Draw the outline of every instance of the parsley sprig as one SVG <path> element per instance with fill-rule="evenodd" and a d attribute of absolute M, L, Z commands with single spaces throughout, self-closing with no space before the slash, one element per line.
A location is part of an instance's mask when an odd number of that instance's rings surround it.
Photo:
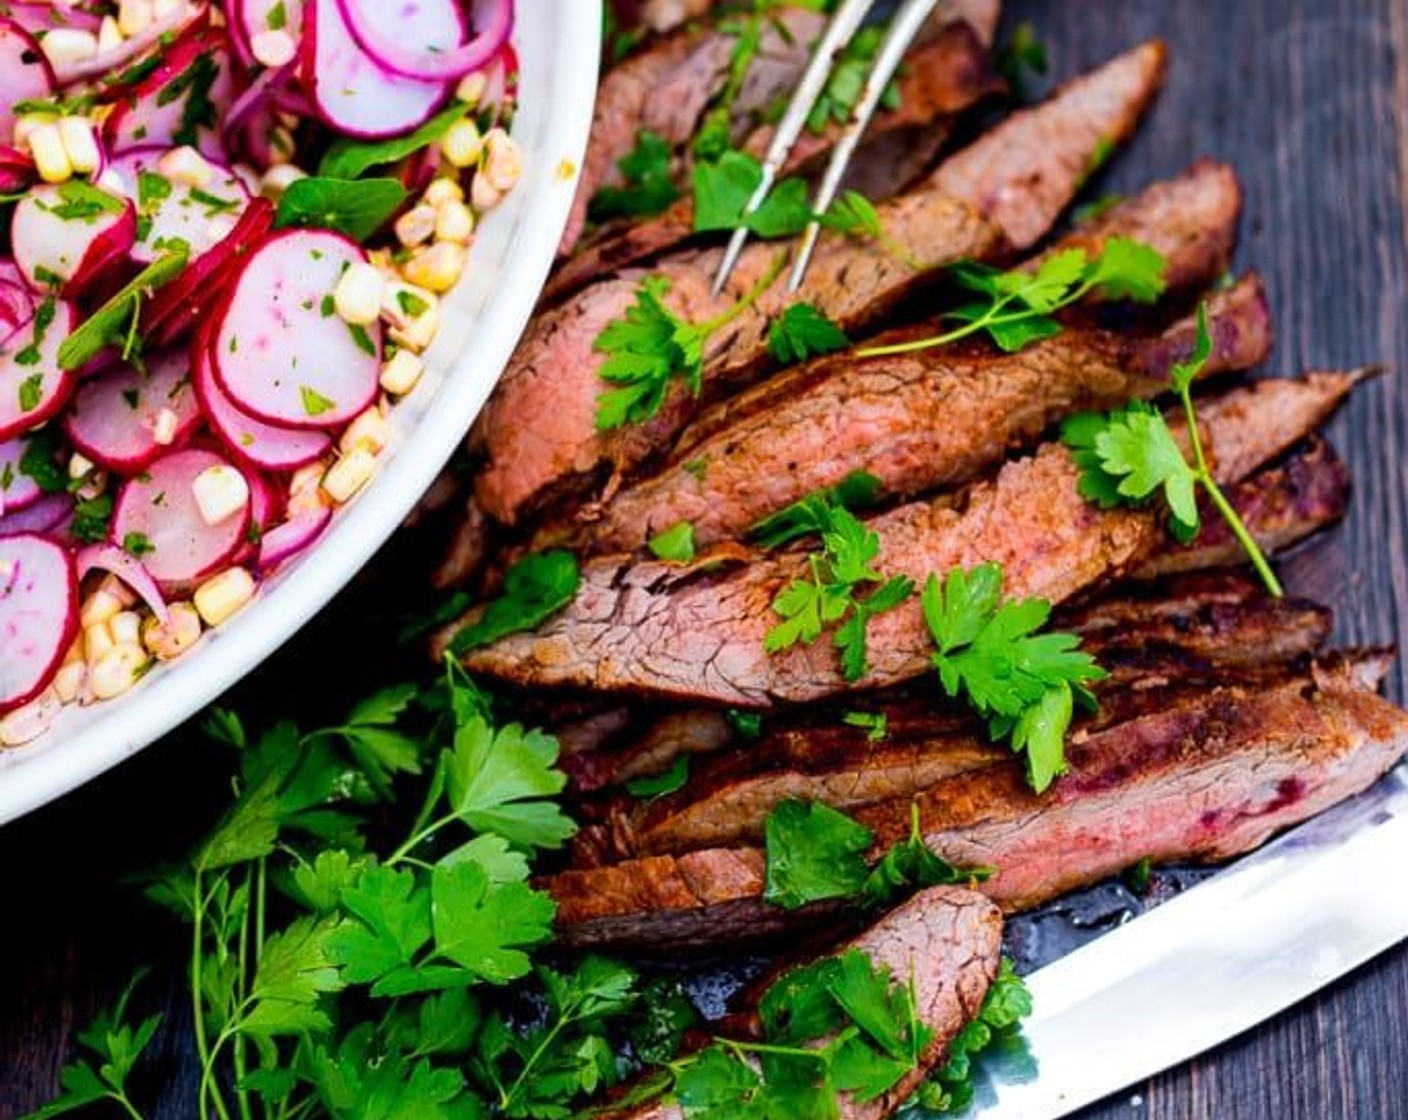
<path fill-rule="evenodd" d="M 836 509 L 859 510 L 873 506 L 880 499 L 881 483 L 877 477 L 863 470 L 854 470 L 836 485 L 815 491 L 784 508 L 757 521 L 750 528 L 749 535 L 760 548 L 772 549 L 806 535 L 823 532 L 829 525 Z"/>
<path fill-rule="evenodd" d="M 809 644 L 819 639 L 828 627 L 835 627 L 831 640 L 841 656 L 843 675 L 848 682 L 859 679 L 867 671 L 866 632 L 870 619 L 895 608 L 910 597 L 915 587 L 907 576 L 885 577 L 873 566 L 880 553 L 880 537 L 841 506 L 826 509 L 821 551 L 807 555 L 808 577 L 794 580 L 775 597 L 770 607 L 782 619 L 765 634 L 764 648 L 769 653 L 777 653 L 800 643 Z M 863 588 L 879 585 L 865 598 L 858 597 Z"/>
<path fill-rule="evenodd" d="M 646 421 L 657 415 L 674 380 L 682 380 L 694 396 L 701 394 L 703 385 L 704 348 L 710 336 L 745 313 L 777 278 L 783 262 L 780 257 L 743 297 L 714 316 L 697 324 L 677 317 L 663 302 L 671 283 L 662 276 L 645 277 L 636 291 L 636 300 L 622 318 L 610 321 L 593 342 L 593 349 L 606 357 L 599 370 L 599 377 L 615 387 L 599 394 L 595 427 L 603 431 Z"/>
<path fill-rule="evenodd" d="M 986 723 L 994 741 L 1009 739 L 1013 751 L 1025 752 L 1029 783 L 1040 794 L 1066 769 L 1064 746 L 1076 699 L 1094 705 L 1086 687 L 1108 675 L 1079 646 L 1079 637 L 1065 633 L 1037 633 L 1049 620 L 1051 605 L 1039 599 L 1003 600 L 1003 571 L 997 563 L 984 563 L 967 572 L 956 567 L 941 581 L 931 574 L 922 593 L 923 614 L 937 649 L 932 659 L 943 688 L 951 698 L 963 698 Z"/>
<path fill-rule="evenodd" d="M 1217 482 L 1206 458 L 1191 389 L 1212 354 L 1205 303 L 1199 307 L 1195 348 L 1188 361 L 1174 365 L 1169 378 L 1186 418 L 1191 464 L 1163 416 L 1154 406 L 1140 401 L 1107 414 L 1081 414 L 1064 423 L 1061 434 L 1081 471 L 1080 489 L 1083 496 L 1104 508 L 1147 502 L 1160 492 L 1171 516 L 1170 527 L 1176 538 L 1185 542 L 1195 537 L 1201 524 L 1196 491 L 1204 492 L 1246 553 L 1271 595 L 1283 597 L 1284 589 L 1259 545 Z"/>
<path fill-rule="evenodd" d="M 1063 329 L 1053 315 L 1096 292 L 1108 299 L 1130 299 L 1144 303 L 1154 302 L 1165 290 L 1167 261 L 1155 249 L 1131 239 L 1116 236 L 1107 240 L 1098 256 L 1091 258 L 1079 247 L 1048 255 L 1035 271 L 1019 268 L 1005 272 L 978 262 L 961 263 L 950 270 L 950 275 L 962 287 L 983 297 L 945 313 L 942 318 L 962 324 L 938 335 L 885 346 L 862 348 L 856 354 L 866 357 L 911 353 L 943 346 L 984 332 L 1003 352 L 1015 352 L 1036 341 L 1058 335 Z"/>
<path fill-rule="evenodd" d="M 664 138 L 651 130 L 643 129 L 638 133 L 635 145 L 630 152 L 616 162 L 623 179 L 622 185 L 602 187 L 592 198 L 589 208 L 589 216 L 593 222 L 604 222 L 618 217 L 643 218 L 659 214 L 671 206 L 678 198 L 680 193 L 674 182 L 672 174 L 672 148 Z"/>

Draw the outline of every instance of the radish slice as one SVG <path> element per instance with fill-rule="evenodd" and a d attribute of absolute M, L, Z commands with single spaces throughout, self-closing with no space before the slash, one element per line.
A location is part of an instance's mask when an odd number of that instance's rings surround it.
<path fill-rule="evenodd" d="M 32 294 L 23 282 L 0 279 L 0 345 L 32 319 L 35 308 Z"/>
<path fill-rule="evenodd" d="M 13 142 L 15 115 L 13 105 L 23 101 L 44 99 L 52 93 L 56 85 L 53 73 L 46 58 L 35 39 L 17 23 L 8 19 L 0 19 L 0 145 L 10 146 Z"/>
<path fill-rule="evenodd" d="M 191 488 L 197 477 L 210 468 L 230 465 L 219 454 L 200 448 L 190 448 L 167 454 L 150 465 L 144 473 L 125 482 L 116 501 L 111 524 L 111 540 L 121 543 L 133 535 L 144 542 L 142 559 L 147 570 L 160 587 L 169 593 L 185 588 L 227 565 L 245 542 L 250 518 L 249 504 L 212 526 L 205 523 Z"/>
<path fill-rule="evenodd" d="M 40 535 L 25 534 L 0 539 L 0 647 L 5 653 L 0 659 L 0 714 L 18 708 L 41 693 L 48 686 L 79 630 L 78 583 L 74 562 L 64 547 Z"/>
<path fill-rule="evenodd" d="M 130 365 L 115 367 L 85 381 L 74 395 L 73 402 L 63 421 L 66 434 L 81 453 L 102 467 L 128 475 L 142 470 L 173 446 L 183 443 L 200 423 L 200 404 L 190 382 L 188 357 L 183 350 L 165 352 L 150 359 L 146 373 Z"/>
<path fill-rule="evenodd" d="M 30 445 L 28 439 L 20 438 L 0 443 L 0 516 L 11 514 L 28 508 L 38 502 L 44 495 L 43 488 L 21 469 L 21 463 Z"/>
<path fill-rule="evenodd" d="M 83 548 L 76 555 L 77 574 L 80 581 L 93 569 L 98 569 L 109 573 L 121 580 L 146 603 L 158 620 L 164 624 L 169 620 L 169 614 L 165 600 L 146 567 L 140 560 L 117 545 L 110 543 L 98 543 Z"/>
<path fill-rule="evenodd" d="M 6 440 L 38 426 L 57 412 L 66 401 L 76 381 L 76 375 L 59 367 L 58 348 L 76 326 L 76 315 L 71 304 L 48 297 L 39 305 L 32 321 L 0 345 L 0 440 Z"/>
<path fill-rule="evenodd" d="M 110 165 L 126 186 L 127 197 L 135 204 L 137 215 L 137 239 L 129 255 L 140 264 L 148 264 L 158 259 L 173 240 L 186 243 L 189 259 L 196 259 L 230 236 L 249 201 L 249 192 L 234 171 L 212 163 L 215 173 L 212 181 L 201 189 L 173 181 L 159 173 L 159 160 L 172 149 L 155 147 L 130 150 L 113 159 Z"/>
<path fill-rule="evenodd" d="M 211 158 L 223 158 L 224 150 L 218 129 L 235 96 L 229 42 L 223 31 L 209 28 L 188 33 L 167 48 L 157 69 L 132 90 L 123 94 L 114 104 L 102 130 L 112 150 L 119 153 L 135 146 L 192 146 Z"/>
<path fill-rule="evenodd" d="M 326 506 L 298 514 L 263 535 L 260 546 L 256 567 L 262 573 L 267 573 L 291 557 L 311 546 L 321 535 L 331 521 L 332 513 Z"/>
<path fill-rule="evenodd" d="M 73 513 L 74 499 L 68 494 L 47 495 L 23 510 L 5 513 L 0 519 L 0 537 L 31 533 L 58 535 L 66 530 L 67 524 Z"/>
<path fill-rule="evenodd" d="M 238 408 L 277 426 L 327 429 L 349 421 L 375 400 L 381 349 L 381 323 L 353 328 L 332 310 L 332 295 L 345 268 L 368 259 L 360 247 L 343 236 L 323 230 L 291 230 L 271 235 L 248 257 L 217 319 L 211 350 L 216 380 Z"/>
<path fill-rule="evenodd" d="M 143 321 L 149 342 L 157 346 L 170 345 L 209 317 L 224 293 L 225 286 L 236 272 L 239 262 L 248 256 L 272 227 L 275 209 L 267 199 L 253 200 L 237 222 L 233 231 L 213 248 L 192 262 L 172 281 L 154 293 L 146 308 Z"/>
<path fill-rule="evenodd" d="M 45 184 L 30 190 L 15 208 L 11 228 L 12 251 L 16 262 L 33 288 L 47 290 L 59 283 L 61 293 L 67 297 L 80 295 L 111 267 L 126 258 L 135 241 L 137 226 L 135 210 L 130 201 L 77 179 L 57 186 Z"/>
<path fill-rule="evenodd" d="M 104 50 L 82 59 L 50 59 L 58 84 L 65 86 L 84 79 L 97 77 L 102 78 L 117 74 L 130 63 L 179 33 L 206 13 L 206 5 L 196 0 L 176 0 L 163 15 L 156 19 L 140 32 L 108 50 Z"/>
<path fill-rule="evenodd" d="M 308 31 L 304 36 L 304 81 L 310 90 L 319 113 L 329 125 L 359 138 L 376 139 L 399 135 L 424 123 L 449 95 L 449 83 L 443 80 L 427 81 L 394 75 L 379 66 L 354 40 L 339 11 L 337 0 L 311 0 L 304 13 Z M 461 40 L 462 26 L 456 13 L 430 27 L 415 25 L 416 40 L 447 48 L 455 48 Z"/>
<path fill-rule="evenodd" d="M 239 460 L 257 468 L 279 472 L 294 470 L 321 457 L 332 445 L 332 437 L 324 431 L 291 429 L 268 424 L 239 409 L 223 390 L 214 374 L 210 350 L 203 337 L 194 346 L 192 361 L 192 378 L 197 396 L 212 431 Z"/>
<path fill-rule="evenodd" d="M 250 488 L 250 506 L 251 516 L 246 545 L 237 552 L 233 562 L 243 565 L 249 565 L 257 559 L 258 551 L 265 534 L 278 523 L 286 507 L 286 495 L 269 476 L 260 471 L 252 469 L 244 473 Z"/>
<path fill-rule="evenodd" d="M 476 5 L 475 24 L 484 30 L 462 46 L 447 42 L 446 29 L 463 18 L 458 4 L 439 0 L 407 0 L 390 6 L 382 0 L 335 0 L 342 20 L 355 41 L 378 66 L 394 75 L 411 78 L 453 80 L 486 66 L 498 53 L 512 32 L 514 8 L 511 0 L 482 0 Z"/>

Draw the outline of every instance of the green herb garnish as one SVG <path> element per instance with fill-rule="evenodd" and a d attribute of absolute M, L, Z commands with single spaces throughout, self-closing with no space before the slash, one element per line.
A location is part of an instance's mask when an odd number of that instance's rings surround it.
<path fill-rule="evenodd" d="M 817 356 L 841 350 L 850 345 L 850 340 L 842 329 L 812 304 L 803 302 L 790 305 L 770 326 L 768 338 L 769 355 L 781 365 L 796 364 Z"/>
<path fill-rule="evenodd" d="M 382 227 L 403 204 L 409 195 L 406 188 L 396 179 L 377 178 L 352 181 L 327 177 L 309 177 L 292 182 L 279 200 L 275 223 L 278 228 L 301 227 L 322 228 L 340 232 L 358 242 L 364 241 Z"/>
<path fill-rule="evenodd" d="M 691 522 L 682 521 L 654 536 L 648 542 L 649 549 L 658 559 L 681 563 L 689 563 L 695 558 L 694 528 Z"/>
<path fill-rule="evenodd" d="M 649 130 L 641 130 L 632 151 L 616 162 L 624 180 L 623 185 L 603 187 L 592 198 L 589 209 L 589 216 L 593 222 L 605 222 L 619 217 L 642 218 L 662 213 L 680 197 L 671 173 L 672 153 L 670 145 L 661 136 Z"/>
<path fill-rule="evenodd" d="M 516 562 L 505 574 L 502 595 L 486 603 L 480 616 L 457 633 L 450 646 L 450 652 L 460 655 L 513 633 L 532 629 L 572 601 L 580 587 L 580 571 L 575 556 L 564 549 L 531 554 Z"/>

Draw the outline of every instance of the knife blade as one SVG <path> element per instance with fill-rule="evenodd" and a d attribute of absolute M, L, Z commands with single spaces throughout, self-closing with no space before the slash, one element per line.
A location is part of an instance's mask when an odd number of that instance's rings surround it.
<path fill-rule="evenodd" d="M 1386 888 L 1408 851 L 1408 780 L 1402 767 L 1364 795 L 1299 828 L 1168 903 L 1027 977 L 1035 1008 L 1025 1027 L 1026 1048 L 986 1061 L 969 1116 L 974 1120 L 1055 1120 L 1192 1057 L 1257 1025 L 1408 937 L 1408 892 Z"/>

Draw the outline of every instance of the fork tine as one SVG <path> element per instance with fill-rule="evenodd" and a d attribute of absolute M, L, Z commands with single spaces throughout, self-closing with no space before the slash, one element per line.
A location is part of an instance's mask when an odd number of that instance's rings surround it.
<path fill-rule="evenodd" d="M 913 40 L 938 5 L 939 0 L 906 0 L 905 5 L 895 17 L 879 49 L 863 90 L 844 133 L 835 148 L 812 204 L 813 214 L 824 214 L 833 202 L 860 141 L 880 103 L 888 86 Z M 804 232 L 789 280 L 788 291 L 795 293 L 801 286 L 817 243 L 821 228 L 821 222 L 813 218 Z"/>
<path fill-rule="evenodd" d="M 799 137 L 814 106 L 824 90 L 837 55 L 850 41 L 877 0 L 842 0 L 826 29 L 777 128 L 763 162 L 763 176 L 743 212 L 744 220 L 756 212 L 766 199 L 786 158 Z M 721 291 L 736 264 L 748 237 L 747 224 L 740 224 L 733 234 L 715 278 L 713 290 L 716 296 Z"/>

